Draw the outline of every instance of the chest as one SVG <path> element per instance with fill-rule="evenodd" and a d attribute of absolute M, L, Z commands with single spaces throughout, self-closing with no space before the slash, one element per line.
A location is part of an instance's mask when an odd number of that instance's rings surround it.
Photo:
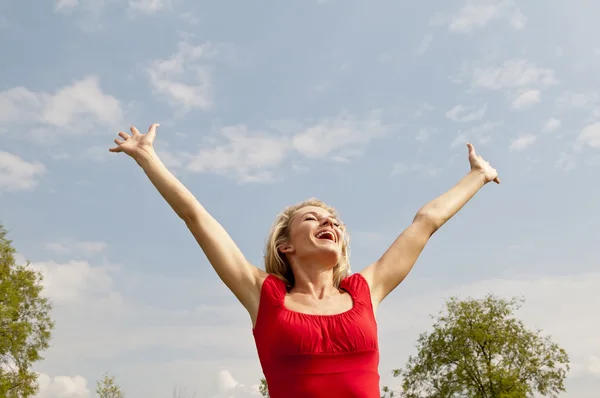
<path fill-rule="evenodd" d="M 341 313 L 330 315 L 313 315 L 295 312 L 283 307 L 265 326 L 269 331 L 269 341 L 268 348 L 274 356 L 283 356 L 303 354 L 336 353 L 345 353 L 361 351 L 376 350 L 378 346 L 377 325 L 372 312 L 362 306 L 354 306 L 349 310 Z"/>
<path fill-rule="evenodd" d="M 311 297 L 306 295 L 292 294 L 287 294 L 284 299 L 284 305 L 287 310 L 309 315 L 335 315 L 350 311 L 354 305 L 354 301 L 349 293 L 344 293 L 320 300 Z"/>

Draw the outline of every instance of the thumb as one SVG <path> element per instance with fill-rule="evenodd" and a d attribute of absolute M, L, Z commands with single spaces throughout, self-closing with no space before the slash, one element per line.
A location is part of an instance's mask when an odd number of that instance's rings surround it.
<path fill-rule="evenodd" d="M 467 142 L 467 146 L 469 151 L 469 157 L 476 157 L 476 154 L 474 146 L 471 143 Z"/>
<path fill-rule="evenodd" d="M 150 126 L 150 127 L 147 134 L 152 137 L 154 138 L 156 134 L 156 130 L 160 125 L 157 123 L 155 123 Z"/>

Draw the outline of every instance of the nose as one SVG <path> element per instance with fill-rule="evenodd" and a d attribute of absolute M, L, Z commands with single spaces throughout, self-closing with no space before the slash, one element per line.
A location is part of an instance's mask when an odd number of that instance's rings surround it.
<path fill-rule="evenodd" d="M 333 226 L 333 222 L 331 218 L 330 217 L 326 217 L 321 223 L 321 225 L 324 225 L 322 226 L 329 224 L 329 226 Z"/>

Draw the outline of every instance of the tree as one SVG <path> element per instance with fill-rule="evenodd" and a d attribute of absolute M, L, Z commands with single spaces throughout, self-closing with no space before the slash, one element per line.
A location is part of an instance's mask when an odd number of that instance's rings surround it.
<path fill-rule="evenodd" d="M 96 392 L 99 398 L 124 398 L 124 394 L 120 386 L 115 382 L 115 376 L 110 376 L 106 373 L 101 381 L 97 381 L 97 385 Z"/>
<path fill-rule="evenodd" d="M 557 397 L 559 393 L 565 391 L 564 380 L 569 369 L 568 354 L 547 336 L 543 337 L 540 330 L 528 330 L 520 320 L 514 318 L 514 313 L 524 301 L 516 298 L 507 300 L 488 295 L 482 300 L 468 299 L 462 301 L 452 297 L 446 304 L 446 312 L 436 316 L 432 332 L 420 334 L 417 343 L 417 354 L 410 357 L 404 370 L 395 369 L 392 374 L 403 377 L 401 394 L 395 395 L 388 389 L 384 397 L 401 396 L 408 398 L 455 398 L 459 397 L 480 398 L 504 398 L 533 397 L 535 393 L 542 396 Z"/>
<path fill-rule="evenodd" d="M 263 397 L 269 397 L 268 386 L 265 378 L 261 378 L 260 382 L 259 391 Z"/>
<path fill-rule="evenodd" d="M 0 396 L 10 398 L 24 398 L 33 396 L 38 391 L 37 374 L 31 370 L 33 364 L 43 359 L 41 353 L 49 347 L 49 343 L 54 325 L 50 317 L 51 305 L 48 299 L 41 295 L 43 290 L 41 273 L 35 271 L 29 268 L 29 262 L 25 265 L 17 265 L 14 257 L 15 251 L 4 227 L 0 223 Z"/>

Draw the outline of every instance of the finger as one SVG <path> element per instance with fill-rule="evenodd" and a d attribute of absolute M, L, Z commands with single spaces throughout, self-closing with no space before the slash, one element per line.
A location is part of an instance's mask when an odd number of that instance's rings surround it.
<path fill-rule="evenodd" d="M 132 137 L 129 136 L 129 135 L 123 132 L 119 132 L 118 135 L 122 138 L 124 139 L 122 140 L 126 140 Z"/>
<path fill-rule="evenodd" d="M 474 147 L 471 143 L 467 142 L 467 146 L 469 151 L 469 156 L 476 156 L 475 148 Z"/>
<path fill-rule="evenodd" d="M 114 141 L 117 145 L 121 145 L 124 141 L 125 140 L 115 139 Z"/>
<path fill-rule="evenodd" d="M 149 134 L 153 136 L 156 134 L 156 130 L 160 125 L 158 123 L 154 123 L 149 127 L 148 131 L 148 135 Z"/>
<path fill-rule="evenodd" d="M 108 151 L 113 152 L 120 152 L 123 150 L 119 147 L 113 147 L 108 149 L 110 150 Z"/>
<path fill-rule="evenodd" d="M 131 126 L 130 129 L 130 130 L 134 136 L 135 135 L 140 134 L 136 127 L 135 126 Z"/>

